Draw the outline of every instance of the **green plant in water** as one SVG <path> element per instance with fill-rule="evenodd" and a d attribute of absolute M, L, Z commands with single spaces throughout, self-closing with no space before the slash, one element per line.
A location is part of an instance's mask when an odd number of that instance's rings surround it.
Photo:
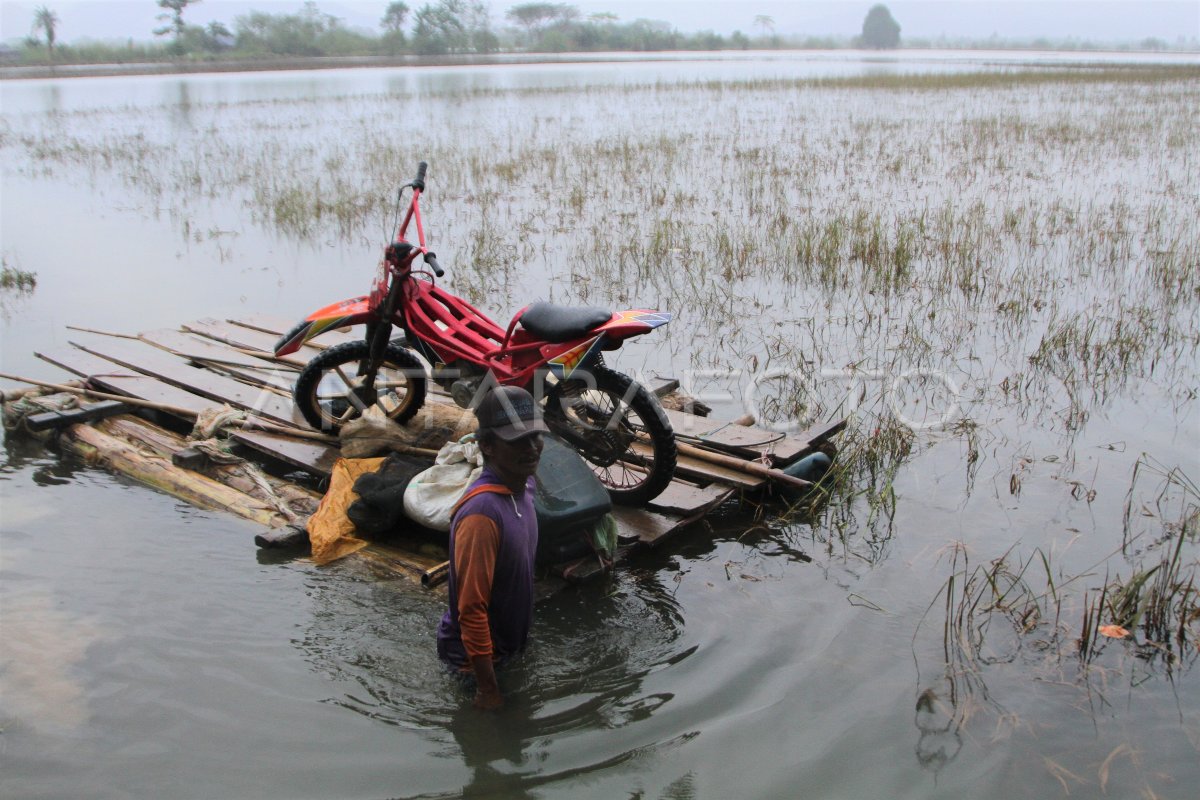
<path fill-rule="evenodd" d="M 1200 590 L 1195 583 L 1200 560 L 1188 555 L 1187 548 L 1200 538 L 1200 488 L 1178 468 L 1168 470 L 1144 454 L 1136 463 L 1126 504 L 1124 551 L 1132 552 L 1134 542 L 1147 533 L 1154 533 L 1156 541 L 1151 548 L 1161 550 L 1158 562 L 1148 567 L 1138 566 L 1127 579 L 1107 579 L 1098 596 L 1087 604 L 1079 640 L 1079 657 L 1086 666 L 1101 653 L 1106 639 L 1129 639 L 1135 642 L 1139 656 L 1150 661 L 1161 658 L 1169 670 L 1181 663 L 1192 664 L 1200 653 Z M 1153 508 L 1134 499 L 1139 480 L 1145 473 L 1158 478 Z M 1134 531 L 1134 519 L 1154 519 L 1160 530 Z"/>
<path fill-rule="evenodd" d="M 36 273 L 9 265 L 5 259 L 0 265 L 0 289 L 14 291 L 20 294 L 31 294 L 37 283 Z"/>

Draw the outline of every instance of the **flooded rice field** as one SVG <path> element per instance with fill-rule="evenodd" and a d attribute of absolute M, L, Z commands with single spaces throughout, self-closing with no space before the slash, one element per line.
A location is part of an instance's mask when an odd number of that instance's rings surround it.
<path fill-rule="evenodd" d="M 617 366 L 638 376 L 674 376 L 724 418 L 750 412 L 779 432 L 848 414 L 836 467 L 820 494 L 800 505 L 728 509 L 601 583 L 563 592 L 538 606 L 533 649 L 501 678 L 510 703 L 498 716 L 481 716 L 439 667 L 432 643 L 439 599 L 341 564 L 320 568 L 255 552 L 251 525 L 193 507 L 10 435 L 0 456 L 0 789 L 5 797 L 616 797 L 665 798 L 1191 797 L 1200 778 L 1200 597 L 1196 583 L 1200 526 L 1200 67 L 1191 62 L 999 63 L 985 56 L 872 60 L 773 54 L 724 60 L 0 82 L 1 249 L 7 281 L 0 293 L 2 369 L 39 379 L 63 377 L 31 355 L 84 335 L 66 326 L 129 333 L 250 310 L 297 318 L 326 303 L 365 292 L 394 221 L 395 191 L 427 160 L 426 230 L 453 289 L 503 321 L 532 300 L 672 310 L 675 321 L 620 351 Z"/>

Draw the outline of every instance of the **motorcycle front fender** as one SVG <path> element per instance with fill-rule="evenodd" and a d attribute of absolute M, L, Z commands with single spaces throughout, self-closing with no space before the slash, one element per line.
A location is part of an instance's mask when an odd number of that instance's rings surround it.
<path fill-rule="evenodd" d="M 376 316 L 371 309 L 368 296 L 361 296 L 332 304 L 313 312 L 282 335 L 275 345 L 274 353 L 278 357 L 294 353 L 305 343 L 327 331 L 358 324 L 364 324 L 373 321 Z"/>

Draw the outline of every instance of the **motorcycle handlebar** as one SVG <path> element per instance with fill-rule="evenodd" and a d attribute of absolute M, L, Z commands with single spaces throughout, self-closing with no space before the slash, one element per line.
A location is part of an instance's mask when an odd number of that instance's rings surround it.
<path fill-rule="evenodd" d="M 435 254 L 431 252 L 427 252 L 424 256 L 424 260 L 427 266 L 431 268 L 437 277 L 444 277 L 444 272 L 440 267 Z"/>
<path fill-rule="evenodd" d="M 421 161 L 418 166 L 417 176 L 411 183 L 412 187 L 421 191 L 424 191 L 425 187 L 425 179 L 427 168 L 427 162 Z"/>

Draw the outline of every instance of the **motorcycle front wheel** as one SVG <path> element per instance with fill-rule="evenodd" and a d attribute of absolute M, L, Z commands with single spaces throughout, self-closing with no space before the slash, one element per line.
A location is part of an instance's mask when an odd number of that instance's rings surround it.
<path fill-rule="evenodd" d="M 307 364 L 298 377 L 293 394 L 296 405 L 310 425 L 320 431 L 335 433 L 346 423 L 360 416 L 372 405 L 377 406 L 392 420 L 402 424 L 412 418 L 424 403 L 427 389 L 424 364 L 406 348 L 388 344 L 371 389 L 367 388 L 365 374 L 369 351 L 368 341 L 360 340 L 329 347 Z"/>
<path fill-rule="evenodd" d="M 665 491 L 673 476 L 677 459 L 677 449 L 673 430 L 661 407 L 647 389 L 623 374 L 598 366 L 586 377 L 558 381 L 548 391 L 544 417 L 548 427 L 581 455 L 590 465 L 615 502 L 625 505 L 643 505 Z"/>

